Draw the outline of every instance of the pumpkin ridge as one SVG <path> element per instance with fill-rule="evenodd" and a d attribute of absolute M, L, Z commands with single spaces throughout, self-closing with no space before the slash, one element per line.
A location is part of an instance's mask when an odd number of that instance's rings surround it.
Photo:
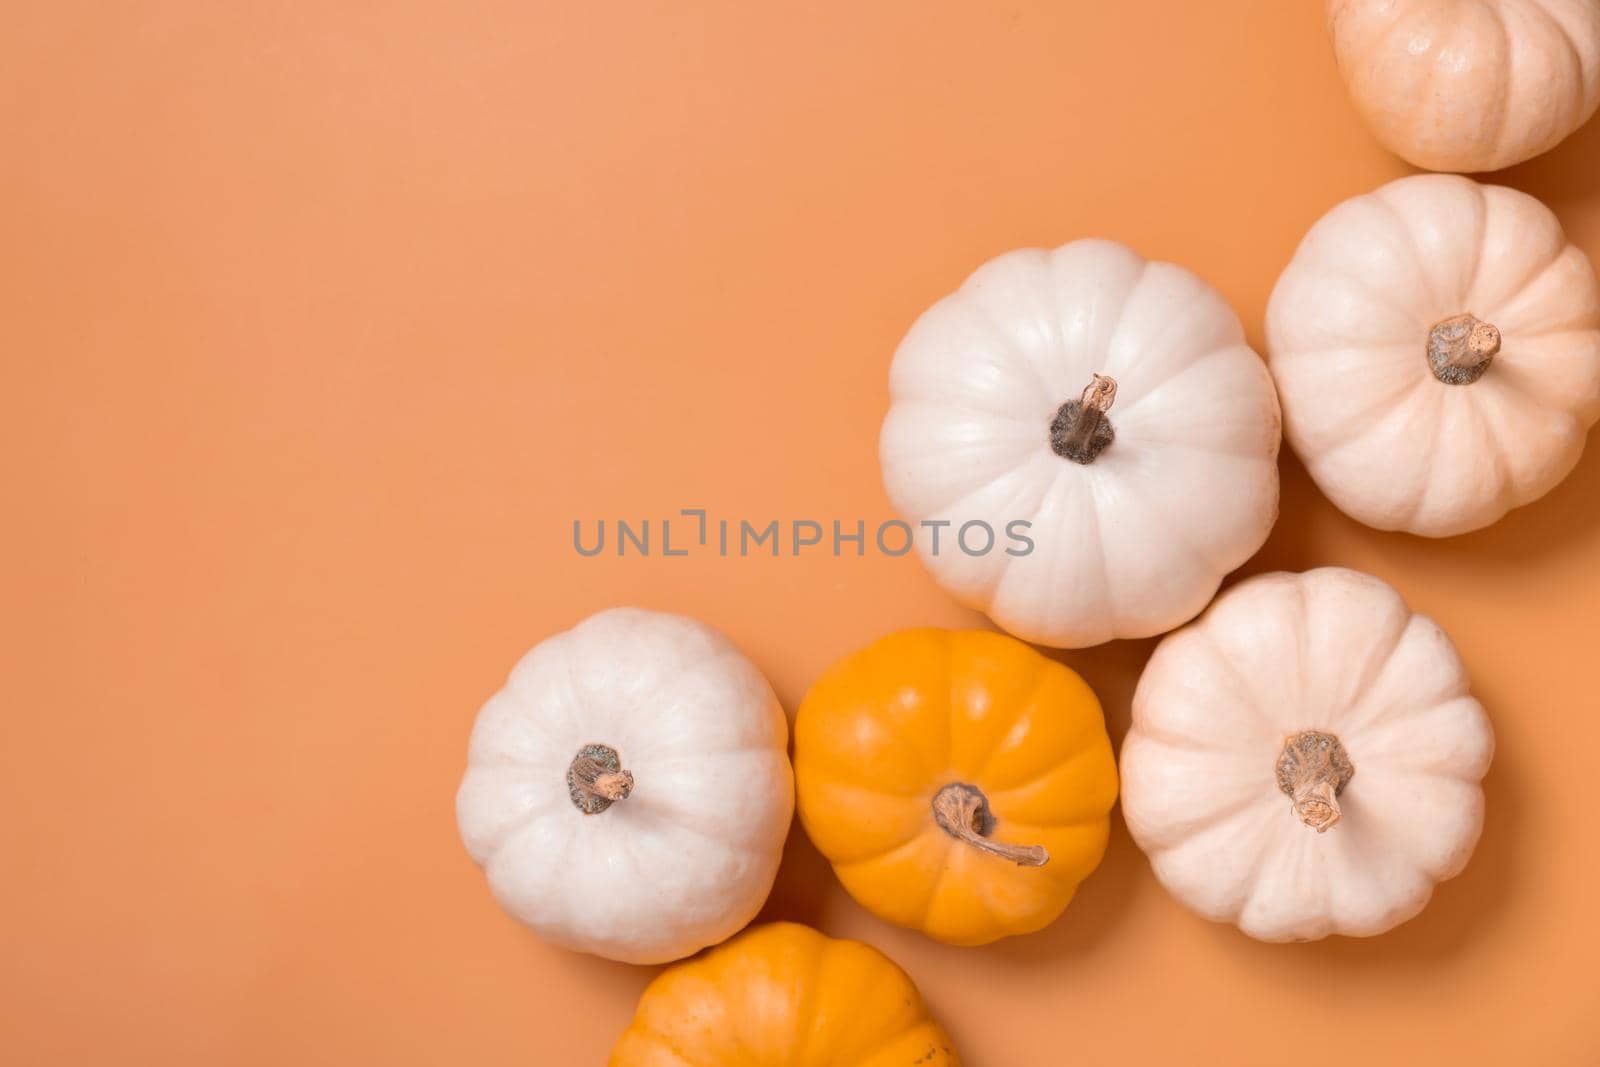
<path fill-rule="evenodd" d="M 1238 911 L 1239 926 L 1252 936 L 1272 941 L 1320 939 L 1337 930 L 1337 923 L 1331 914 L 1329 886 L 1326 878 L 1305 876 L 1309 873 L 1315 873 L 1318 867 L 1315 858 L 1319 844 L 1315 835 L 1300 835 L 1285 839 L 1278 854 L 1266 865 L 1277 870 L 1264 870 L 1258 865 L 1255 877 Z M 1271 936 L 1251 919 L 1252 912 L 1263 905 L 1258 904 L 1262 897 L 1274 893 L 1285 883 L 1298 886 L 1308 884 L 1316 887 L 1320 902 L 1307 910 L 1318 917 L 1314 926 L 1303 934 L 1299 931 L 1292 937 Z M 1280 917 L 1277 921 L 1280 928 L 1283 921 Z"/>
<path fill-rule="evenodd" d="M 1232 743 L 1219 740 L 1213 742 L 1190 738 L 1176 733 L 1166 724 L 1147 716 L 1139 720 L 1140 732 L 1151 741 L 1174 749 L 1202 754 L 1225 754 L 1233 749 Z"/>
<path fill-rule="evenodd" d="M 1108 560 L 1105 552 L 1103 523 L 1105 518 L 1099 494 L 1099 479 L 1091 477 L 1085 481 L 1089 519 L 1085 527 L 1093 531 L 1092 546 L 1093 562 L 1090 569 L 1093 573 L 1108 574 Z M 1116 614 L 1114 605 L 1109 602 L 1110 580 L 1105 580 L 1099 585 L 1095 616 L 1102 620 L 1102 629 L 1114 635 L 1119 628 L 1120 619 Z M 1063 558 L 1066 554 L 1058 552 L 1057 559 Z"/>
<path fill-rule="evenodd" d="M 1219 587 L 1223 576 L 1231 572 L 1237 564 L 1226 566 L 1226 558 L 1212 555 L 1214 550 L 1211 545 L 1201 546 L 1196 539 L 1191 523 L 1175 521 L 1167 503 L 1176 493 L 1142 492 L 1125 494 L 1125 500 L 1138 500 L 1140 510 L 1158 518 L 1171 543 L 1181 546 L 1191 559 L 1199 562 L 1204 569 L 1218 574 L 1217 583 Z M 1223 543 L 1218 549 L 1227 547 L 1226 543 L 1235 538 L 1222 538 Z M 1204 602 L 1209 603 L 1210 597 Z"/>
<path fill-rule="evenodd" d="M 1071 374 L 1093 373 L 1097 368 L 1103 371 L 1116 333 L 1123 320 L 1127 301 L 1144 277 L 1150 262 L 1130 249 L 1105 239 L 1087 238 L 1055 248 L 1050 253 L 1046 279 L 1049 290 L 1050 318 L 1057 342 L 1057 362 Z M 1075 267 L 1080 272 L 1084 265 L 1072 263 L 1068 253 L 1093 244 L 1100 250 L 1112 250 L 1119 260 L 1114 279 L 1121 298 L 1108 317 L 1096 316 L 1095 329 L 1078 338 L 1079 344 L 1070 344 L 1067 334 L 1067 318 L 1075 318 L 1084 310 L 1081 298 L 1081 279 L 1069 276 Z M 1059 406 L 1060 398 L 1052 397 L 1053 407 Z M 1095 305 L 1093 311 L 1107 310 L 1102 306 Z M 1063 315 L 1069 308 L 1073 308 L 1073 315 Z"/>
<path fill-rule="evenodd" d="M 1369 727 L 1374 717 L 1391 710 L 1396 701 L 1393 696 L 1383 697 L 1382 691 L 1402 647 L 1409 641 L 1418 639 L 1413 632 L 1423 633 L 1429 630 L 1442 632 L 1435 622 L 1426 616 L 1413 614 L 1380 675 L 1375 680 L 1361 704 L 1352 704 L 1347 710 L 1343 731 L 1352 735 Z M 1428 710 L 1450 700 L 1471 694 L 1463 682 L 1458 690 L 1430 696 L 1423 710 Z M 1415 709 L 1418 704 L 1407 700 L 1406 705 Z"/>
<path fill-rule="evenodd" d="M 1393 405 L 1379 415 L 1373 423 L 1358 432 L 1346 434 L 1322 445 L 1313 455 L 1302 456 L 1307 467 L 1315 479 L 1317 470 L 1325 464 L 1327 460 L 1364 441 L 1391 420 L 1404 416 L 1415 420 L 1416 414 L 1411 410 L 1428 399 L 1428 386 L 1432 380 L 1427 374 L 1419 374 L 1413 378 Z"/>
<path fill-rule="evenodd" d="M 751 846 L 747 842 L 739 841 L 736 848 L 725 838 L 713 835 L 691 820 L 671 818 L 658 806 L 642 803 L 627 808 L 630 822 L 643 825 L 662 825 L 691 834 L 698 839 L 716 847 L 731 855 L 737 855 L 748 850 Z"/>
<path fill-rule="evenodd" d="M 483 838 L 484 844 L 484 862 L 498 852 L 512 835 L 537 819 L 560 813 L 553 803 L 548 802 L 519 812 L 497 830 Z M 483 770 L 523 769 L 515 765 L 493 765 L 480 763 L 469 769 L 468 775 L 464 777 L 463 788 L 470 777 L 481 776 Z"/>
<path fill-rule="evenodd" d="M 964 768 L 955 767 L 955 759 L 951 759 L 948 773 L 955 778 L 982 783 L 984 773 L 993 757 L 1005 740 L 1005 735 L 1015 728 L 1021 717 L 1021 712 L 1007 708 L 1006 712 L 1009 728 L 990 744 L 986 752 L 969 754 L 965 759 L 971 762 Z M 1024 657 L 1023 661 L 1027 666 L 1028 673 L 1017 687 L 1017 692 L 1030 698 L 1019 701 L 1018 705 L 1024 710 L 1031 706 L 1031 699 L 1037 694 L 1051 661 L 1043 657 Z M 954 739 L 958 700 L 957 702 L 953 685 L 949 703 L 950 720 L 950 736 Z M 993 714 L 994 705 L 990 704 L 989 714 Z"/>
<path fill-rule="evenodd" d="M 1093 746 L 1081 744 L 1092 731 L 1093 723 L 1084 723 L 1082 732 L 1062 741 L 1072 749 L 1062 758 L 1052 758 L 1047 765 L 1022 780 L 1003 785 L 995 785 L 993 763 L 1005 749 L 999 744 L 990 752 L 977 772 L 969 777 L 988 795 L 996 796 L 1035 786 L 1063 766 L 1093 751 Z M 1044 708 L 1047 696 L 1036 689 L 1013 718 L 1013 730 L 1028 717 Z"/>
<path fill-rule="evenodd" d="M 1573 318 L 1531 325 L 1523 320 L 1528 313 L 1523 304 L 1537 303 L 1546 295 L 1540 291 L 1548 276 L 1562 267 L 1565 260 L 1573 258 L 1581 259 L 1593 279 L 1593 269 L 1582 250 L 1568 243 L 1546 263 L 1531 274 L 1524 284 L 1497 303 L 1496 317 L 1509 324 L 1504 327 L 1506 333 L 1514 336 L 1517 343 L 1528 337 L 1538 338 L 1568 332 L 1588 332 L 1600 327 L 1600 317 L 1596 316 L 1593 304 L 1581 305 L 1568 312 Z"/>
<path fill-rule="evenodd" d="M 1026 369 L 1026 374 L 1036 392 L 1045 395 L 1050 393 L 1049 383 L 1041 378 L 1034 363 L 1010 329 L 999 317 L 995 310 L 989 307 L 981 298 L 982 286 L 976 286 L 967 294 L 971 297 L 969 304 L 987 324 L 996 337 L 1003 340 L 1003 345 L 1012 361 Z M 959 292 L 968 292 L 968 284 L 964 284 Z"/>
<path fill-rule="evenodd" d="M 884 1036 L 880 1041 L 868 1047 L 867 1051 L 855 1054 L 848 1065 L 840 1065 L 840 1067 L 859 1067 L 870 1062 L 908 1034 L 917 1029 L 927 1027 L 937 1033 L 932 1020 L 927 1018 L 911 1020 L 900 1029 Z"/>
<path fill-rule="evenodd" d="M 1428 476 L 1423 480 L 1421 491 L 1416 493 L 1400 524 L 1401 528 L 1414 528 L 1419 518 L 1428 512 L 1430 503 L 1441 491 L 1441 480 L 1436 469 L 1430 468 Z M 1432 456 L 1441 456 L 1443 452 L 1446 409 L 1443 405 L 1425 404 L 1421 408 L 1431 416 L 1429 427 L 1425 435 L 1428 442 L 1422 453 Z"/>
<path fill-rule="evenodd" d="M 1140 360 L 1130 363 L 1118 363 L 1113 374 L 1111 357 L 1117 333 L 1110 334 L 1104 361 L 1106 372 L 1121 381 L 1132 380 L 1138 385 L 1140 370 L 1145 362 L 1178 346 L 1171 339 L 1173 335 L 1186 336 L 1192 326 L 1187 320 L 1197 308 L 1217 303 L 1221 298 L 1202 279 L 1176 264 L 1147 261 L 1136 286 L 1130 289 L 1117 322 L 1117 332 L 1125 326 L 1128 308 L 1135 303 L 1139 287 L 1156 274 L 1154 269 L 1158 266 L 1170 268 L 1184 278 L 1199 283 L 1195 289 L 1181 305 L 1164 311 L 1162 327 L 1150 337 L 1142 339 L 1137 349 Z M 1162 386 L 1181 376 L 1217 352 L 1226 351 L 1233 344 L 1245 344 L 1243 329 L 1231 307 L 1226 307 L 1237 334 L 1226 343 L 1199 351 L 1173 373 L 1159 376 L 1155 385 L 1136 389 L 1132 397 L 1124 399 L 1122 410 L 1126 414 Z"/>
<path fill-rule="evenodd" d="M 873 859 L 859 862 L 835 862 L 830 858 L 830 862 L 850 896 L 886 921 L 909 928 L 926 930 L 927 921 L 940 888 L 944 874 L 950 867 L 949 852 L 957 843 L 936 826 L 930 819 L 925 829 L 901 846 Z M 926 887 L 909 911 L 916 917 L 903 920 L 883 916 L 878 909 L 867 904 L 846 879 L 845 875 L 859 876 L 876 866 L 898 860 L 900 853 L 908 853 L 917 848 L 924 847 L 931 839 L 938 848 L 933 849 L 941 854 L 937 876 L 925 883 Z M 911 903 L 902 893 L 901 899 Z"/>
<path fill-rule="evenodd" d="M 1263 856 L 1269 847 L 1267 838 L 1271 829 L 1282 817 L 1282 813 L 1260 806 L 1248 806 L 1236 814 L 1194 831 L 1178 828 L 1176 841 L 1148 846 L 1135 834 L 1135 839 L 1147 853 L 1159 882 L 1200 914 L 1215 921 L 1238 922 L 1245 902 L 1253 892 Z M 1205 908 L 1194 901 L 1189 893 L 1189 874 L 1179 875 L 1173 872 L 1167 862 L 1177 853 L 1190 848 L 1202 853 L 1219 851 L 1218 846 L 1211 844 L 1211 839 L 1217 839 L 1228 853 L 1239 858 L 1236 879 L 1220 897 L 1233 899 L 1220 908 Z"/>
<path fill-rule="evenodd" d="M 1078 764 L 1086 758 L 1100 758 L 1105 754 L 1098 744 L 1090 744 L 1079 748 L 1045 772 L 1021 786 L 1003 790 L 985 791 L 991 811 L 996 819 L 1009 824 L 1022 823 L 1043 827 L 1080 825 L 1105 819 L 1115 803 L 1115 788 L 1111 788 L 1111 800 L 1098 812 L 1091 811 L 1080 818 L 1071 818 L 1059 823 L 1054 822 L 1040 823 L 1021 819 L 1017 816 L 997 809 L 1024 807 L 1034 798 L 1017 794 L 1029 794 L 1051 784 L 1050 779 L 1057 776 L 1070 778 L 1079 773 Z M 1109 738 L 1106 737 L 1106 749 L 1110 748 Z M 1110 762 L 1115 766 L 1114 755 Z"/>
<path fill-rule="evenodd" d="M 1119 414 L 1125 417 L 1133 414 L 1141 404 L 1148 404 L 1159 399 L 1165 391 L 1218 356 L 1243 352 L 1259 362 L 1261 357 L 1249 345 L 1244 338 L 1204 349 L 1191 360 L 1171 374 L 1164 376 L 1150 388 L 1130 398 L 1125 399 L 1119 410 Z M 1185 447 L 1195 447 L 1186 442 Z"/>
<path fill-rule="evenodd" d="M 696 1063 L 666 1034 L 651 1026 L 641 1024 L 637 1019 L 628 1027 L 667 1052 L 687 1067 L 697 1067 Z"/>
<path fill-rule="evenodd" d="M 1100 352 L 1085 352 L 1091 366 L 1098 361 L 1102 371 L 1109 371 L 1112 363 L 1112 355 L 1118 335 L 1122 330 L 1129 305 L 1133 302 L 1134 295 L 1149 277 L 1151 261 L 1142 257 L 1137 270 L 1122 288 L 1121 301 L 1102 335 Z M 1117 374 L 1124 374 L 1131 368 L 1118 365 Z"/>
<path fill-rule="evenodd" d="M 1219 826 L 1248 811 L 1260 803 L 1260 797 L 1251 791 L 1241 789 L 1238 796 L 1196 818 L 1192 823 L 1155 833 L 1154 837 L 1141 842 L 1141 847 L 1158 852 L 1174 847 L 1176 843 L 1171 834 L 1193 835 Z M 1144 834 L 1152 834 L 1151 828 L 1145 827 Z"/>
<path fill-rule="evenodd" d="M 849 1050 L 850 1063 L 860 1063 L 867 1060 L 909 1031 L 930 1021 L 925 1014 L 919 1017 L 913 1012 L 897 1029 L 877 1036 L 877 1040 L 858 1042 L 866 1047 L 867 1051 Z M 842 946 L 859 943 L 846 941 L 825 943 L 820 952 L 817 967 L 817 979 L 813 984 L 818 990 L 836 983 L 839 979 L 831 977 L 824 979 L 829 962 L 842 962 L 833 960 Z M 791 1054 L 791 1061 L 800 1064 L 808 1062 L 807 1054 L 816 1036 L 817 1031 L 815 1026 L 804 1036 L 798 1049 Z M 904 984 L 914 990 L 914 983 L 896 963 L 895 968 L 900 971 L 899 977 Z M 824 1063 L 820 1067 L 833 1067 L 832 1063 Z M 851 970 L 847 966 L 834 969 Z M 857 980 L 856 987 L 861 989 L 861 983 Z"/>
<path fill-rule="evenodd" d="M 1498 417 L 1499 409 L 1491 404 L 1469 404 L 1477 432 L 1492 445 L 1488 450 L 1491 460 L 1499 498 L 1521 497 L 1520 488 L 1513 476 L 1507 457 L 1509 453 L 1506 440 L 1502 434 Z M 1496 415 L 1491 416 L 1491 407 Z"/>
<path fill-rule="evenodd" d="M 1493 317 L 1504 333 L 1519 336 L 1525 333 L 1538 333 L 1543 331 L 1530 331 L 1519 321 L 1522 310 L 1519 306 L 1547 275 L 1559 266 L 1573 246 L 1556 219 L 1557 230 L 1552 253 L 1527 272 L 1516 284 L 1506 287 L 1505 291 L 1485 311 Z"/>
<path fill-rule="evenodd" d="M 994 491 L 999 486 L 1016 481 L 1038 462 L 1037 453 L 1023 462 L 1004 471 L 994 478 L 983 481 L 969 489 L 963 491 L 951 502 L 942 506 L 917 510 L 923 513 L 918 517 L 929 518 L 948 517 L 951 522 L 964 521 L 974 517 L 972 499 Z M 1022 500 L 1027 495 L 1014 490 L 1008 497 Z M 1011 560 L 1021 557 L 1007 557 L 1008 564 Z"/>
<path fill-rule="evenodd" d="M 1052 366 L 1066 361 L 1069 351 L 1064 326 L 1059 313 L 1060 300 L 1057 292 L 1056 259 L 1055 250 L 1039 249 L 1040 255 L 1030 275 L 1031 300 L 1036 301 L 1040 312 L 1039 319 L 1045 325 L 1048 336 L 1046 360 Z M 1047 368 L 1035 366 L 1035 373 L 1047 394 L 1052 389 Z"/>
<path fill-rule="evenodd" d="M 1197 625 L 1189 632 L 1196 635 L 1210 650 L 1212 657 L 1224 666 L 1224 671 L 1232 677 L 1240 695 L 1252 698 L 1245 702 L 1256 712 L 1256 721 L 1265 725 L 1270 729 L 1277 730 L 1277 725 L 1260 712 L 1261 695 L 1251 682 L 1233 661 L 1232 653 L 1221 645 L 1204 626 Z M 1212 613 L 1209 607 L 1200 622 Z"/>
<path fill-rule="evenodd" d="M 1567 56 L 1571 61 L 1579 83 L 1586 84 L 1588 79 L 1582 56 L 1575 41 L 1566 26 L 1542 0 L 1529 0 L 1528 8 L 1544 21 L 1545 25 L 1553 30 Z M 1576 100 L 1577 112 L 1572 112 L 1572 99 L 1568 97 L 1565 121 L 1554 128 L 1571 123 L 1575 128 L 1582 125 L 1586 117 L 1582 116 L 1584 94 L 1580 93 Z M 1546 150 L 1555 146 L 1560 140 L 1551 141 L 1547 138 Z"/>
<path fill-rule="evenodd" d="M 844 859 L 835 859 L 829 855 L 830 862 L 838 869 L 845 869 L 877 864 L 920 843 L 929 835 L 930 831 L 937 831 L 931 825 L 921 829 L 909 839 L 890 848 L 860 858 Z"/>
<path fill-rule="evenodd" d="M 1411 622 L 1413 614 L 1402 600 L 1399 611 L 1394 613 L 1399 625 L 1384 633 L 1377 643 L 1388 642 L 1382 655 L 1366 665 L 1361 679 L 1353 689 L 1341 708 L 1331 709 L 1337 714 L 1348 714 L 1354 709 L 1361 707 L 1369 698 L 1374 688 L 1389 667 Z M 1352 732 L 1346 727 L 1343 731 L 1347 736 Z"/>
<path fill-rule="evenodd" d="M 867 784 L 852 777 L 847 779 L 840 773 L 809 769 L 796 775 L 797 782 L 801 779 L 824 787 L 842 789 L 860 793 L 868 797 L 884 797 L 907 801 L 918 801 L 929 795 L 929 787 L 924 783 L 905 790 L 897 789 L 874 782 Z M 930 772 L 919 777 L 930 779 L 938 777 L 936 773 Z M 852 772 L 861 768 L 852 767 Z"/>
<path fill-rule="evenodd" d="M 964 406 L 950 398 L 928 399 L 914 397 L 900 400 L 893 405 L 895 409 L 952 415 L 964 418 L 980 416 L 986 419 L 1010 421 L 1020 426 L 1032 427 L 1037 416 L 1024 414 L 1010 406 L 1000 409 Z"/>
<path fill-rule="evenodd" d="M 935 826 L 934 832 L 946 837 L 951 843 L 947 848 L 945 862 L 941 863 L 931 883 L 931 887 L 918 910 L 919 914 L 917 928 L 926 931 L 943 888 L 952 866 L 952 858 L 950 852 L 959 843 Z"/>
<path fill-rule="evenodd" d="M 1389 186 L 1379 186 L 1373 193 L 1373 202 L 1379 203 L 1389 216 L 1390 226 L 1394 227 L 1394 233 L 1406 238 L 1393 243 L 1405 247 L 1405 257 L 1411 261 L 1411 273 L 1421 278 L 1430 306 L 1447 307 L 1452 303 L 1438 290 L 1434 274 L 1424 259 L 1416 241 L 1416 233 L 1411 227 L 1411 218 L 1389 199 L 1389 191 L 1397 182 L 1390 182 Z"/>
<path fill-rule="evenodd" d="M 995 346 L 991 324 L 977 322 L 962 309 L 958 292 L 945 295 L 923 310 L 913 321 L 892 357 L 888 382 L 891 405 L 908 402 L 930 402 L 971 396 L 973 391 L 964 387 L 959 373 L 942 369 L 931 375 L 919 367 L 915 374 L 905 370 L 908 360 L 916 358 L 915 352 L 923 335 L 959 331 L 963 340 L 974 334 L 963 348 L 986 351 Z M 907 350 L 914 354 L 909 357 L 902 357 Z"/>
<path fill-rule="evenodd" d="M 1350 284 L 1352 290 L 1367 298 L 1375 305 L 1384 309 L 1417 330 L 1419 334 L 1425 334 L 1428 323 L 1421 321 L 1415 313 L 1403 305 L 1394 291 L 1373 286 L 1368 275 L 1352 269 L 1345 263 L 1341 261 L 1325 267 L 1328 272 Z M 1351 348 L 1361 348 L 1370 347 L 1364 341 L 1345 346 Z M 1412 261 L 1416 262 L 1415 253 L 1411 253 Z M 1396 340 L 1396 344 L 1409 343 Z M 1307 239 L 1316 233 L 1314 229 Z"/>
<path fill-rule="evenodd" d="M 1047 452 L 1043 456 L 1055 469 L 1047 481 L 1041 479 L 1037 484 L 1041 487 L 1035 495 L 1037 499 L 1027 512 L 1036 517 L 1046 504 L 1057 497 L 1062 485 L 1072 474 L 1064 464 L 1054 462 L 1055 457 Z M 1007 556 L 989 594 L 991 603 L 987 607 L 997 609 L 1006 602 L 1007 583 L 1015 576 L 1018 581 L 1035 577 L 1017 565 L 1023 557 Z M 1048 570 L 1043 585 L 1052 586 L 1066 553 L 1058 551 L 1049 554 Z M 981 601 L 974 597 L 969 606 L 982 610 L 988 610 Z M 1050 613 L 1047 617 L 1048 629 L 1055 629 L 1056 616 Z"/>
<path fill-rule="evenodd" d="M 893 855 L 916 843 L 928 833 L 925 825 L 915 831 L 911 836 L 890 846 L 863 855 L 841 858 L 833 854 L 825 854 L 831 863 L 838 867 L 848 867 L 876 863 Z"/>
<path fill-rule="evenodd" d="M 1516 47 L 1512 44 L 1510 30 L 1503 10 L 1498 4 L 1489 4 L 1488 9 L 1490 20 L 1499 33 L 1500 50 L 1504 64 L 1504 80 L 1508 90 L 1494 95 L 1495 103 L 1488 131 L 1487 142 L 1497 161 L 1503 156 L 1502 142 L 1509 116 L 1511 93 L 1509 87 L 1517 83 Z M 1548 141 L 1548 134 L 1541 142 L 1541 150 L 1552 146 Z"/>
<path fill-rule="evenodd" d="M 1474 251 L 1472 264 L 1463 295 L 1465 307 L 1480 307 L 1476 299 L 1485 263 L 1490 209 L 1489 199 L 1482 186 L 1473 182 L 1474 200 L 1474 239 L 1469 243 Z"/>

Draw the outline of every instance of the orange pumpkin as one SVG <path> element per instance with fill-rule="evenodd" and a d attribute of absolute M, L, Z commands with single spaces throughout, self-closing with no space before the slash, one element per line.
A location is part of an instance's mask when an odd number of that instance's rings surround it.
<path fill-rule="evenodd" d="M 1039 929 L 1055 919 L 1103 857 L 1118 774 L 1098 699 L 1078 674 L 1012 638 L 994 633 L 916 629 L 890 635 L 835 665 L 814 686 L 797 712 L 794 765 L 800 816 L 807 832 L 853 897 L 876 915 L 949 943 L 971 946 Z"/>
<path fill-rule="evenodd" d="M 668 968 L 645 989 L 633 1020 L 611 1053 L 610 1067 L 908 1067 L 959 1067 L 960 1061 L 944 1031 L 928 1014 L 915 985 L 902 969 L 873 947 L 854 941 L 831 939 L 804 925 L 776 923 L 752 928 L 703 955 Z"/>

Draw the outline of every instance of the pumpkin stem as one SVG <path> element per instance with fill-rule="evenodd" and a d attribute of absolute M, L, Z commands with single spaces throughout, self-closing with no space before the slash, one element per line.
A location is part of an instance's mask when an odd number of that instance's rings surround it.
<path fill-rule="evenodd" d="M 1106 414 L 1114 402 L 1118 384 L 1110 377 L 1095 373 L 1078 400 L 1066 402 L 1059 408 L 1050 426 L 1050 441 L 1052 449 L 1059 456 L 1081 464 L 1090 464 L 1114 440 L 1114 430 Z"/>
<path fill-rule="evenodd" d="M 948 834 L 980 850 L 1023 866 L 1041 866 L 1048 862 L 1048 853 L 1041 845 L 1023 846 L 993 841 L 987 835 L 992 833 L 995 822 L 984 794 L 974 786 L 963 783 L 952 783 L 943 787 L 932 799 L 932 808 L 936 824 Z"/>
<path fill-rule="evenodd" d="M 581 749 L 571 762 L 566 775 L 570 796 L 574 805 L 585 814 L 595 814 L 604 811 L 616 801 L 626 799 L 631 793 L 634 783 L 632 773 L 620 767 L 620 758 L 615 749 L 603 744 L 588 744 Z"/>
<path fill-rule="evenodd" d="M 1341 810 L 1337 799 L 1356 772 L 1345 749 L 1336 735 L 1314 731 L 1305 731 L 1288 736 L 1276 764 L 1276 776 L 1280 790 L 1292 797 L 1294 811 L 1304 824 L 1321 834 L 1340 822 Z"/>
<path fill-rule="evenodd" d="M 1442 319 L 1430 329 L 1427 345 L 1427 358 L 1434 376 L 1443 383 L 1456 385 L 1472 383 L 1482 376 L 1501 347 L 1502 337 L 1496 326 L 1478 319 L 1469 312 Z"/>

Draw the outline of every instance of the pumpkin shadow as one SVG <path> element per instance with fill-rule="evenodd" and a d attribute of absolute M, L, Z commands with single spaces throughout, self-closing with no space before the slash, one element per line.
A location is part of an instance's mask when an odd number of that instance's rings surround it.
<path fill-rule="evenodd" d="M 1529 161 L 1498 171 L 1474 176 L 1479 181 L 1510 186 L 1533 195 L 1560 213 L 1563 203 L 1593 194 L 1600 186 L 1600 115 L 1592 118 L 1554 149 Z"/>
<path fill-rule="evenodd" d="M 1323 532 L 1354 521 L 1340 513 L 1317 487 L 1303 464 L 1285 443 L 1279 456 L 1280 498 L 1280 514 L 1265 544 L 1251 559 L 1224 580 L 1223 590 L 1248 577 L 1272 571 L 1303 571 L 1327 564 L 1333 554 L 1331 543 L 1320 538 Z"/>
<path fill-rule="evenodd" d="M 791 921 L 822 929 L 830 895 L 843 892 L 826 858 L 815 848 L 797 818 L 792 823 L 785 842 L 778 872 L 772 891 L 752 924 L 780 921 Z"/>
<path fill-rule="evenodd" d="M 1448 570 L 1460 582 L 1470 584 L 1476 574 L 1504 574 L 1505 568 L 1545 554 L 1555 554 L 1586 545 L 1600 529 L 1600 441 L 1589 446 L 1572 472 L 1545 496 L 1513 511 L 1483 530 L 1441 539 L 1369 529 L 1338 510 L 1321 492 L 1297 456 L 1285 449 L 1280 458 L 1281 516 L 1261 551 L 1223 582 L 1224 589 L 1253 574 L 1277 570 L 1302 571 L 1335 562 L 1353 534 L 1395 563 L 1394 573 L 1403 574 L 1424 563 L 1429 570 Z"/>
<path fill-rule="evenodd" d="M 1398 534 L 1379 535 L 1386 554 L 1402 558 L 1420 553 L 1434 561 L 1448 564 L 1467 582 L 1475 570 L 1498 571 L 1536 555 L 1559 552 L 1591 540 L 1600 526 L 1600 445 L 1590 444 L 1574 470 L 1543 498 L 1517 509 L 1485 529 L 1451 538 L 1436 540 Z"/>

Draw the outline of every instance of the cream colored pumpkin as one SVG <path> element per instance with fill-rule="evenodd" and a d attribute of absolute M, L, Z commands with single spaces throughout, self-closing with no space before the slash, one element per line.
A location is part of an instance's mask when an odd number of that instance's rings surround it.
<path fill-rule="evenodd" d="M 1378 139 L 1392 151 L 1417 166 L 1432 170 L 1473 172 L 1504 168 L 1549 150 L 1584 123 L 1600 103 L 1600 4 L 1593 0 L 1328 0 L 1326 12 L 1337 60 L 1355 106 Z"/>
<path fill-rule="evenodd" d="M 1568 242 L 1552 212 L 1526 194 L 1456 176 L 1420 175 L 1401 179 L 1332 208 L 1309 232 L 1271 294 L 1266 323 L 1270 365 L 1279 389 L 1288 440 L 1322 490 L 1342 510 L 1370 526 L 1437 537 L 1478 529 L 1551 490 L 1578 462 L 1587 430 L 1600 416 L 1600 286 L 1584 253 Z"/>
<path fill-rule="evenodd" d="M 787 721 L 769 684 L 755 667 L 717 632 L 691 618 L 621 607 L 600 613 L 536 646 L 514 668 L 506 685 L 485 704 L 472 731 L 468 767 L 456 800 L 460 833 L 471 857 L 484 867 L 491 891 L 505 909 L 554 944 L 623 961 L 649 964 L 676 959 L 723 940 L 752 920 L 770 892 L 793 811 L 793 778 L 786 752 Z"/>
<path fill-rule="evenodd" d="M 1411 612 L 1394 589 L 1375 577 L 1339 567 L 1298 574 L 1276 573 L 1253 578 L 1224 593 L 1198 621 L 1161 641 L 1139 681 L 1121 759 L 1123 816 L 1162 884 L 1185 905 L 1211 920 L 1235 923 L 1250 936 L 1269 941 L 1311 940 L 1334 934 L 1376 935 L 1419 913 L 1437 883 L 1462 871 L 1481 833 L 1484 799 L 1479 783 L 1492 758 L 1493 734 L 1450 639 L 1428 618 Z"/>
<path fill-rule="evenodd" d="M 1260 548 L 1277 514 L 1279 415 L 1271 380 L 1222 296 L 1193 274 L 1173 264 L 1148 262 L 1121 244 L 1083 239 L 1053 250 L 1011 251 L 989 262 L 917 320 L 893 357 L 890 406 L 879 442 L 884 483 L 893 506 L 916 528 L 918 551 L 940 585 L 1017 636 L 1059 648 L 1161 633 L 1196 615 L 1226 575 Z M 1000 539 L 990 552 L 980 552 L 987 529 Z M 1032 542 L 1031 551 L 1006 535 L 1017 530 Z"/>

